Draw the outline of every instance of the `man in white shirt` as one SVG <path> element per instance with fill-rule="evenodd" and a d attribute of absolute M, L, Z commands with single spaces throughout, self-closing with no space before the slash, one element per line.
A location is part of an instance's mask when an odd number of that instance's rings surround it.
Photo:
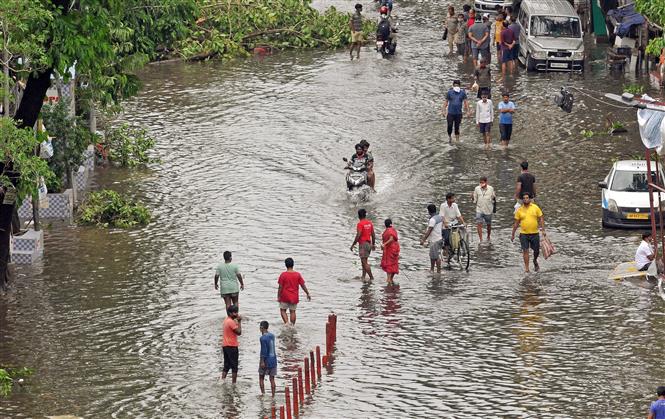
<path fill-rule="evenodd" d="M 441 252 L 443 243 L 442 240 L 442 233 L 443 217 L 437 213 L 435 204 L 428 204 L 428 210 L 430 218 L 428 222 L 428 226 L 420 241 L 423 246 L 429 237 L 430 245 L 430 260 L 431 264 L 430 271 L 434 272 L 434 266 L 436 265 L 438 274 L 441 272 Z"/>
<path fill-rule="evenodd" d="M 485 149 L 489 150 L 491 147 L 491 138 L 490 133 L 494 116 L 492 100 L 488 99 L 489 93 L 484 89 L 481 93 L 481 100 L 478 101 L 476 105 L 476 122 L 484 139 Z"/>
<path fill-rule="evenodd" d="M 496 198 L 495 192 L 493 187 L 488 185 L 487 178 L 484 176 L 480 178 L 479 185 L 476 186 L 472 194 L 472 199 L 475 204 L 476 202 L 476 213 L 475 218 L 479 239 L 482 243 L 483 224 L 487 225 L 487 241 L 490 241 L 492 216 L 494 211 L 494 205 Z"/>
<path fill-rule="evenodd" d="M 645 271 L 648 269 L 655 257 L 654 251 L 653 247 L 651 243 L 652 239 L 652 235 L 651 232 L 646 232 L 642 234 L 642 240 L 636 252 L 635 256 L 635 260 L 636 266 L 639 271 Z"/>
<path fill-rule="evenodd" d="M 446 194 L 446 202 L 442 203 L 440 209 L 440 213 L 443 217 L 443 236 L 444 246 L 450 246 L 450 232 L 449 225 L 454 222 L 458 222 L 464 225 L 464 220 L 455 201 L 455 194 L 451 192 Z"/>

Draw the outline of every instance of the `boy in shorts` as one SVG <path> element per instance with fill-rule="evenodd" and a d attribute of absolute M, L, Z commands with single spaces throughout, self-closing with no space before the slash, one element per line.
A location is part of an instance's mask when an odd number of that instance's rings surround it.
<path fill-rule="evenodd" d="M 269 376 L 272 397 L 275 397 L 275 388 L 276 390 L 275 378 L 277 371 L 277 358 L 275 348 L 275 338 L 272 333 L 268 332 L 269 324 L 266 320 L 260 322 L 260 330 L 261 334 L 260 341 L 260 360 L 258 374 L 259 372 L 259 381 L 261 393 L 265 395 L 264 381 L 265 375 Z"/>
<path fill-rule="evenodd" d="M 287 310 L 289 310 L 291 326 L 296 324 L 296 310 L 299 299 L 299 289 L 301 286 L 307 296 L 307 300 L 311 302 L 311 297 L 301 274 L 293 269 L 294 265 L 294 260 L 290 257 L 285 260 L 286 271 L 281 274 L 278 280 L 279 287 L 278 288 L 277 299 L 280 306 L 280 313 L 284 324 L 289 324 L 289 317 L 287 317 Z"/>

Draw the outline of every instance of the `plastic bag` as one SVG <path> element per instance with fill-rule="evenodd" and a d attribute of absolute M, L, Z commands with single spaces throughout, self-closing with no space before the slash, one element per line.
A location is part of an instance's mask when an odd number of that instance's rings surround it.
<path fill-rule="evenodd" d="M 40 177 L 39 181 L 38 190 L 38 194 L 39 204 L 40 208 L 47 208 L 48 206 L 48 196 L 47 198 L 48 191 L 43 177 Z"/>
<path fill-rule="evenodd" d="M 48 139 L 40 144 L 40 149 L 39 156 L 43 159 L 48 159 L 54 156 L 54 151 L 52 141 L 52 137 L 48 137 Z"/>
<path fill-rule="evenodd" d="M 651 149 L 662 147 L 665 136 L 665 112 L 658 111 L 647 109 L 641 109 L 637 111 L 637 116 L 641 140 L 646 148 Z M 652 101 L 653 99 L 646 95 L 641 98 L 648 101 Z"/>
<path fill-rule="evenodd" d="M 477 92 L 479 88 L 479 86 L 477 82 L 473 82 L 475 83 L 473 84 L 471 89 L 473 90 L 471 91 Z"/>
<path fill-rule="evenodd" d="M 541 239 L 540 244 L 540 249 L 543 254 L 544 258 L 547 259 L 556 253 L 556 249 L 547 236 L 545 236 Z"/>

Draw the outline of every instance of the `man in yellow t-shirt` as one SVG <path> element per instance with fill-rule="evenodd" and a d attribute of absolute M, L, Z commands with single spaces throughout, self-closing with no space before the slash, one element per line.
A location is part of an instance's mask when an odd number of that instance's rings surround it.
<path fill-rule="evenodd" d="M 511 241 L 514 241 L 516 231 L 518 226 L 520 227 L 520 241 L 525 267 L 525 272 L 529 274 L 529 248 L 533 249 L 534 257 L 534 268 L 537 273 L 539 270 L 539 265 L 537 259 L 539 255 L 540 245 L 540 240 L 539 227 L 545 236 L 544 220 L 542 211 L 536 204 L 531 202 L 531 196 L 529 192 L 522 194 L 523 204 L 514 214 L 514 223 L 511 237 Z"/>

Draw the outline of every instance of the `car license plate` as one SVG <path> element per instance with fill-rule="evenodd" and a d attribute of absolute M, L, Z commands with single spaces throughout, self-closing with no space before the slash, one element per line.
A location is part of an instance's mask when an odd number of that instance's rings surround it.
<path fill-rule="evenodd" d="M 649 214 L 645 213 L 628 213 L 627 215 L 627 219 L 637 219 L 644 220 L 649 219 Z"/>
<path fill-rule="evenodd" d="M 563 68 L 567 69 L 568 67 L 568 63 L 561 63 L 553 62 L 549 65 L 553 68 Z"/>

